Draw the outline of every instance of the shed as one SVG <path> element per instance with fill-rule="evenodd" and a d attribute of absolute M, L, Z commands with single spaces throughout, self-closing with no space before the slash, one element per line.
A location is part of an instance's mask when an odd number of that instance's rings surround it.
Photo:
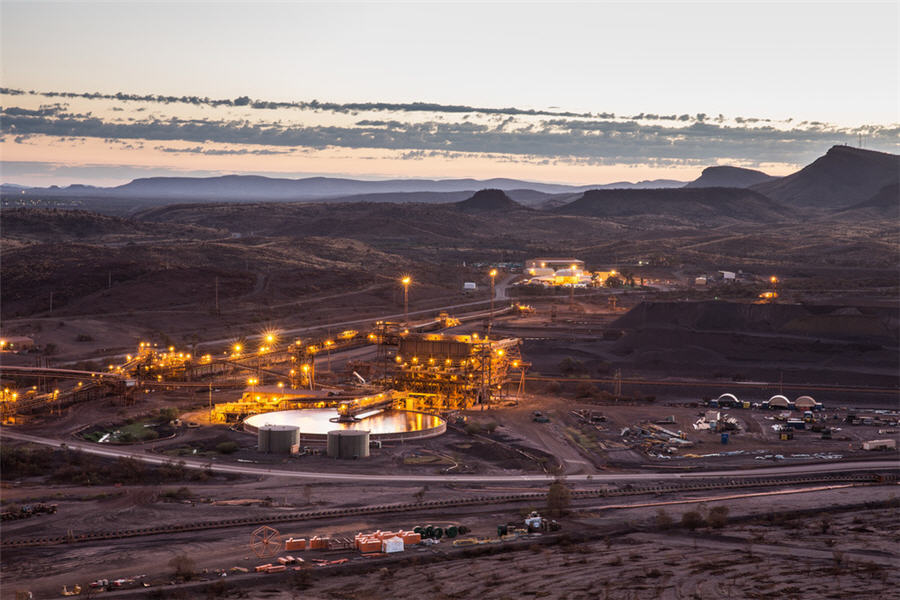
<path fill-rule="evenodd" d="M 800 411 L 814 410 L 818 404 L 811 396 L 805 395 L 797 398 L 794 403 L 796 409 Z"/>
<path fill-rule="evenodd" d="M 768 404 L 769 408 L 774 409 L 787 409 L 791 408 L 791 403 L 788 398 L 782 395 L 774 395 L 768 400 Z"/>
<path fill-rule="evenodd" d="M 737 397 L 733 394 L 729 393 L 725 393 L 720 395 L 717 399 L 717 406 L 725 408 L 734 407 L 739 406 L 739 401 Z"/>
<path fill-rule="evenodd" d="M 403 539 L 397 536 L 396 536 L 382 540 L 382 552 L 389 553 L 400 552 L 404 551 L 404 543 Z"/>

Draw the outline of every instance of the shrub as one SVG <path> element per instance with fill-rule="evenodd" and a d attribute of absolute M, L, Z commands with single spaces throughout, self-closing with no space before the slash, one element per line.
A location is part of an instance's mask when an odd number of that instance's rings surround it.
<path fill-rule="evenodd" d="M 545 393 L 552 394 L 557 394 L 561 391 L 562 387 L 560 383 L 556 381 L 551 381 L 546 383 L 543 389 Z"/>
<path fill-rule="evenodd" d="M 594 397 L 598 392 L 598 388 L 592 384 L 586 382 L 582 382 L 577 385 L 575 389 L 575 396 L 578 398 L 585 398 Z"/>
<path fill-rule="evenodd" d="M 216 447 L 216 451 L 221 454 L 232 454 L 238 451 L 239 447 L 237 443 L 233 441 L 220 442 Z"/>
<path fill-rule="evenodd" d="M 481 425 L 475 422 L 470 422 L 465 425 L 465 432 L 470 435 L 473 435 L 481 433 L 482 429 Z"/>
<path fill-rule="evenodd" d="M 578 373 L 584 373 L 585 369 L 584 364 L 580 361 L 571 357 L 567 357 L 559 363 L 558 367 L 561 373 L 568 376 Z"/>
<path fill-rule="evenodd" d="M 151 428 L 146 428 L 140 435 L 140 440 L 145 441 L 155 440 L 159 438 L 159 433 L 155 430 Z"/>
<path fill-rule="evenodd" d="M 716 506 L 711 509 L 707 518 L 708 525 L 713 528 L 720 529 L 724 527 L 727 523 L 727 517 L 729 510 L 727 506 Z"/>
<path fill-rule="evenodd" d="M 78 334 L 75 339 L 76 342 L 89 342 L 94 341 L 93 337 L 89 335 L 85 334 Z"/>
<path fill-rule="evenodd" d="M 668 515 L 664 509 L 661 508 L 657 510 L 656 520 L 656 524 L 658 528 L 662 530 L 666 530 L 670 528 L 673 524 L 673 519 Z"/>
<path fill-rule="evenodd" d="M 692 531 L 704 525 L 705 522 L 701 514 L 697 511 L 690 511 L 682 514 L 681 525 L 684 527 Z"/>

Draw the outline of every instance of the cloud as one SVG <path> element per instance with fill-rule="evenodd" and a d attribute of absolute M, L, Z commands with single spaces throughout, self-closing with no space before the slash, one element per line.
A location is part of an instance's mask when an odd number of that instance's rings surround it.
<path fill-rule="evenodd" d="M 727 160 L 749 165 L 764 163 L 804 164 L 835 143 L 853 143 L 858 133 L 866 134 L 870 147 L 897 152 L 900 127 L 875 125 L 847 129 L 816 121 L 774 124 L 771 120 L 737 116 L 731 124 L 723 115 L 642 113 L 619 118 L 611 113 L 588 117 L 560 112 L 540 113 L 501 108 L 486 121 L 468 118 L 480 109 L 454 105 L 369 103 L 339 105 L 313 101 L 306 103 L 263 103 L 259 106 L 304 106 L 340 112 L 350 107 L 361 116 L 350 124 L 315 125 L 267 120 L 263 111 L 256 120 L 241 118 L 187 118 L 165 115 L 162 107 L 142 114 L 143 107 L 130 107 L 126 115 L 104 118 L 91 113 L 71 113 L 65 104 L 42 105 L 38 109 L 15 106 L 0 109 L 0 135 L 12 136 L 14 142 L 33 135 L 106 139 L 107 143 L 181 142 L 184 146 L 161 144 L 154 149 L 173 154 L 232 155 L 272 155 L 329 148 L 394 150 L 404 160 L 421 160 L 425 158 L 481 155 L 531 161 L 556 161 L 567 164 L 700 165 Z M 246 96 L 227 101 L 188 97 L 80 94 L 75 97 L 123 100 L 151 98 L 153 102 L 181 102 L 219 106 L 251 106 L 261 103 Z M 446 118 L 433 118 L 424 122 L 377 118 L 380 110 L 434 110 L 439 106 Z M 542 114 L 546 119 L 520 119 L 519 114 Z"/>
<path fill-rule="evenodd" d="M 185 153 L 192 154 L 215 155 L 271 155 L 288 154 L 293 153 L 289 150 L 264 149 L 248 149 L 244 148 L 238 149 L 224 149 L 206 148 L 202 146 L 198 146 L 187 148 L 156 146 L 153 149 L 168 153 L 181 154 Z"/>
<path fill-rule="evenodd" d="M 533 109 L 481 107 L 462 105 L 447 105 L 427 102 L 393 103 L 374 102 L 348 103 L 321 102 L 317 100 L 289 102 L 254 99 L 244 96 L 233 99 L 212 99 L 208 97 L 188 96 L 169 96 L 149 94 L 143 95 L 122 93 L 108 94 L 93 92 L 86 93 L 53 91 L 34 92 L 0 87 L 0 94 L 13 95 L 31 94 L 51 98 L 71 98 L 113 100 L 124 102 L 144 102 L 164 104 L 181 104 L 202 105 L 214 107 L 229 106 L 248 106 L 255 109 L 295 109 L 344 113 L 351 113 L 355 111 L 433 112 L 438 113 L 476 113 L 502 115 L 576 117 L 587 117 L 596 116 L 589 113 L 581 113 Z"/>

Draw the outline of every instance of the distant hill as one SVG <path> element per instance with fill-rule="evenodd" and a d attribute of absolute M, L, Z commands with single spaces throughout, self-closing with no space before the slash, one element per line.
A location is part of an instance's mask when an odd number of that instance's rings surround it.
<path fill-rule="evenodd" d="M 772 180 L 777 178 L 760 171 L 732 166 L 712 166 L 704 169 L 700 177 L 684 186 L 688 188 L 721 187 L 747 188 L 757 184 Z"/>
<path fill-rule="evenodd" d="M 705 220 L 718 223 L 723 219 L 745 220 L 756 222 L 767 222 L 781 220 L 792 215 L 792 210 L 754 191 L 735 188 L 680 188 L 675 189 L 623 190 L 590 190 L 574 201 L 550 210 L 557 214 L 600 217 L 669 217 L 692 221 L 699 225 Z"/>
<path fill-rule="evenodd" d="M 884 187 L 870 199 L 864 201 L 842 210 L 837 213 L 837 216 L 844 218 L 875 218 L 879 217 L 887 219 L 897 219 L 900 215 L 900 183 L 893 183 Z"/>
<path fill-rule="evenodd" d="M 473 212 L 482 211 L 486 212 L 507 211 L 526 208 L 511 199 L 503 190 L 495 189 L 484 189 L 477 192 L 471 197 L 460 202 L 455 203 L 455 206 L 464 211 L 469 212 Z"/>
<path fill-rule="evenodd" d="M 886 186 L 896 183 L 900 172 L 900 156 L 845 146 L 834 146 L 823 156 L 794 174 L 775 180 L 754 185 L 751 189 L 786 204 L 802 207 L 829 208 L 847 208 L 870 199 Z"/>
<path fill-rule="evenodd" d="M 32 188 L 10 184 L 0 185 L 0 195 L 30 198 L 80 198 L 141 199 L 144 205 L 177 202 L 215 201 L 221 202 L 292 201 L 332 200 L 353 201 L 365 200 L 357 196 L 384 194 L 427 194 L 471 193 L 480 189 L 497 189 L 545 195 L 582 192 L 588 189 L 603 188 L 680 187 L 684 182 L 669 180 L 659 180 L 584 186 L 544 183 L 502 178 L 482 180 L 464 179 L 431 180 L 425 179 L 402 179 L 373 181 L 326 177 L 315 177 L 296 179 L 280 178 L 252 175 L 228 175 L 216 177 L 153 177 L 136 179 L 126 184 L 113 187 L 101 187 L 78 185 Z M 428 197 L 410 197 L 395 201 L 431 202 L 444 200 Z M 544 198 L 531 198 L 532 203 L 539 203 Z M 394 201 L 374 197 L 371 201 Z"/>

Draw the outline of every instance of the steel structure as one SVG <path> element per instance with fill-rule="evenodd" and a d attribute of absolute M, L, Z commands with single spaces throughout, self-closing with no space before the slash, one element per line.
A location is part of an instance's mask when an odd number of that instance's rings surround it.
<path fill-rule="evenodd" d="M 478 404 L 489 404 L 502 397 L 505 388 L 513 381 L 518 382 L 520 391 L 525 371 L 530 364 L 523 361 L 520 353 L 521 340 L 517 338 L 492 339 L 487 337 L 481 338 L 476 334 L 466 335 L 422 334 L 406 333 L 397 338 L 397 352 L 393 359 L 393 368 L 384 381 L 385 387 L 404 392 L 412 392 L 420 395 L 418 410 L 466 409 Z M 390 336 L 384 336 L 382 344 L 391 344 Z"/>

